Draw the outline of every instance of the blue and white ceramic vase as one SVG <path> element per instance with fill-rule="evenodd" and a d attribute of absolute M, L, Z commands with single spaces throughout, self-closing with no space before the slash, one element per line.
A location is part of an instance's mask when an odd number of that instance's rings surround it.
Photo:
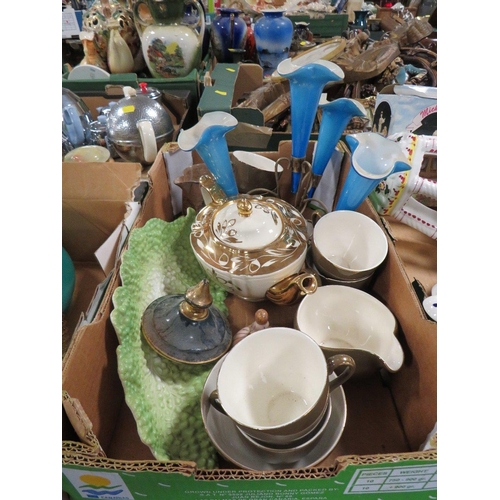
<path fill-rule="evenodd" d="M 255 22 L 254 29 L 254 33 L 259 63 L 264 71 L 264 77 L 270 76 L 277 68 L 280 62 L 288 58 L 293 36 L 294 27 L 292 22 L 288 17 L 284 16 L 284 10 L 276 9 L 265 9 L 260 12 L 264 15 Z"/>
<path fill-rule="evenodd" d="M 245 20 L 238 15 L 243 11 L 233 8 L 220 8 L 219 14 L 213 18 L 211 27 L 210 38 L 213 52 L 216 58 L 219 63 L 233 63 L 233 55 L 229 49 L 245 50 L 247 35 L 247 26 Z"/>

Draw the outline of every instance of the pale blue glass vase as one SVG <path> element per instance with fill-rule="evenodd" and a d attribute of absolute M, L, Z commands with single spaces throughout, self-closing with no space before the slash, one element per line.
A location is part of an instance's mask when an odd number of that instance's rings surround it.
<path fill-rule="evenodd" d="M 317 144 L 312 163 L 312 185 L 308 194 L 309 199 L 313 196 L 315 190 L 318 184 L 342 134 L 349 123 L 354 116 L 358 116 L 362 117 L 367 115 L 365 108 L 356 100 L 348 98 L 340 98 L 330 102 L 326 98 L 326 94 L 322 94 L 319 103 L 319 107 L 322 111 L 321 121 Z"/>
<path fill-rule="evenodd" d="M 407 159 L 401 148 L 397 143 L 374 132 L 365 132 L 363 133 L 347 135 L 345 139 L 351 151 L 351 166 L 336 206 L 334 210 L 356 210 L 380 182 L 392 174 L 411 170 L 411 166 L 407 163 Z"/>
<path fill-rule="evenodd" d="M 292 136 L 292 184 L 291 189 L 292 193 L 297 193 L 301 177 L 302 165 L 305 159 L 308 144 L 322 91 L 327 83 L 344 79 L 344 73 L 340 67 L 331 61 L 321 60 L 310 62 L 306 59 L 304 64 L 300 65 L 294 64 L 290 57 L 279 64 L 277 70 L 280 75 L 289 80 L 290 84 L 290 89 Z"/>
<path fill-rule="evenodd" d="M 227 142 L 225 137 L 226 133 L 235 128 L 238 123 L 237 119 L 232 115 L 228 113 L 220 111 L 216 111 L 207 113 L 190 129 L 180 131 L 177 141 L 180 148 L 185 151 L 189 151 L 196 150 L 207 167 L 213 176 L 216 182 L 228 197 L 234 196 L 238 196 L 238 190 L 229 154 Z"/>

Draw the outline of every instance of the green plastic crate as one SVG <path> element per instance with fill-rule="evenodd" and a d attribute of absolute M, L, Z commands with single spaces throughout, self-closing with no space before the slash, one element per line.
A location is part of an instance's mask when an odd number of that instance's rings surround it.
<path fill-rule="evenodd" d="M 348 14 L 314 14 L 312 18 L 308 13 L 303 15 L 288 15 L 289 19 L 294 23 L 299 22 L 305 22 L 309 23 L 309 28 L 315 38 L 327 38 L 341 35 L 343 31 L 347 29 L 348 25 Z"/>

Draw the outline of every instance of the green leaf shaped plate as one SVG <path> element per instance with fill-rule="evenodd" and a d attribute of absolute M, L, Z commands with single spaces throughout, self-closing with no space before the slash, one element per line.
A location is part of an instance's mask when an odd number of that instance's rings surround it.
<path fill-rule="evenodd" d="M 187 289 L 207 276 L 196 260 L 189 241 L 190 229 L 195 217 L 195 211 L 190 207 L 186 215 L 171 222 L 151 218 L 142 228 L 135 228 L 130 235 L 128 249 L 123 253 L 120 273 L 122 284 L 114 292 L 111 319 L 120 343 L 117 349 L 118 372 L 124 388 L 126 401 L 135 418 L 140 438 L 151 450 L 157 460 L 181 460 L 196 461 L 199 468 L 215 468 L 217 455 L 203 424 L 200 409 L 200 404 L 204 383 L 214 364 L 200 365 L 181 364 L 159 356 L 147 343 L 141 334 L 141 320 L 143 312 L 152 301 L 164 295 L 184 294 Z M 227 294 L 216 282 L 210 281 L 210 289 L 214 304 L 222 313 L 227 314 L 227 308 L 224 303 Z"/>

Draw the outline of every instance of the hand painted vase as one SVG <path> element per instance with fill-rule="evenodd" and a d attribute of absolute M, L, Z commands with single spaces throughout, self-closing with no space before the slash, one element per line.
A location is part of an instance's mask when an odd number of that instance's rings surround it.
<path fill-rule="evenodd" d="M 321 94 L 326 84 L 330 82 L 338 81 L 344 78 L 344 73 L 340 67 L 331 61 L 320 60 L 309 62 L 306 58 L 304 64 L 300 65 L 293 62 L 290 57 L 280 63 L 277 69 L 278 73 L 289 80 L 290 86 L 292 137 L 292 183 L 291 192 L 296 194 L 301 178 L 301 166 L 305 158 L 308 144 Z"/>
<path fill-rule="evenodd" d="M 201 22 L 199 18 L 199 14 L 197 9 L 193 4 L 189 4 L 185 6 L 183 18 L 183 23 L 189 25 L 194 24 L 198 32 L 201 32 Z M 202 48 L 202 61 L 206 56 L 210 46 L 210 31 L 207 29 L 205 29 L 203 37 Z M 203 2 L 200 2 L 203 10 L 205 19 L 206 19 L 206 10 Z"/>
<path fill-rule="evenodd" d="M 437 211 L 418 201 L 413 195 L 421 195 L 437 201 L 437 181 L 420 177 L 420 173 L 425 155 L 437 155 L 437 136 L 418 135 L 406 132 L 396 138 L 392 137 L 405 154 L 411 166 L 411 171 L 392 174 L 378 184 L 373 191 L 369 194 L 369 198 L 377 212 L 381 215 L 390 215 L 396 219 L 425 234 L 433 239 L 437 239 Z"/>
<path fill-rule="evenodd" d="M 412 170 L 406 156 L 397 143 L 374 132 L 363 133 L 347 135 L 345 139 L 351 151 L 351 166 L 336 206 L 334 210 L 356 210 L 380 182 L 392 174 Z"/>
<path fill-rule="evenodd" d="M 192 127 L 186 130 L 182 129 L 179 134 L 177 141 L 180 148 L 184 151 L 189 151 L 196 150 L 207 167 L 213 176 L 215 181 L 227 197 L 238 195 L 238 189 L 232 166 L 230 159 L 228 147 L 225 137 L 226 133 L 233 129 L 237 126 L 238 122 L 235 117 L 228 113 L 220 111 L 205 113 L 200 120 Z"/>
<path fill-rule="evenodd" d="M 136 21 L 144 27 L 141 37 L 143 55 L 149 70 L 154 78 L 173 78 L 184 77 L 201 64 L 202 47 L 205 30 L 205 17 L 203 9 L 198 0 L 189 0 L 198 11 L 198 23 L 191 23 L 187 24 L 183 22 L 186 5 L 183 0 L 137 0 L 134 6 L 134 14 Z M 149 11 L 149 15 L 145 15 L 145 11 Z"/>
<path fill-rule="evenodd" d="M 105 64 L 108 64 L 108 51 L 111 35 L 110 23 L 114 24 L 118 23 L 118 33 L 127 45 L 133 58 L 134 62 L 133 70 L 137 72 L 143 69 L 145 65 L 142 53 L 140 36 L 136 28 L 133 12 L 125 7 L 122 3 L 117 0 L 95 0 L 91 7 L 83 12 L 82 19 L 82 31 L 92 32 L 95 34 L 94 38 L 94 42 L 98 55 Z"/>
<path fill-rule="evenodd" d="M 277 68 L 280 63 L 289 57 L 289 52 L 292 41 L 294 28 L 293 23 L 288 17 L 284 16 L 284 10 L 278 9 L 265 9 L 260 12 L 264 15 L 255 21 L 254 30 L 255 40 L 259 63 L 264 71 L 264 77 L 270 76 Z"/>
<path fill-rule="evenodd" d="M 213 53 L 219 63 L 233 63 L 233 55 L 229 49 L 245 50 L 247 35 L 247 25 L 243 18 L 238 16 L 243 12 L 241 10 L 233 8 L 220 8 L 219 14 L 215 16 L 212 22 L 211 31 L 210 35 Z"/>

